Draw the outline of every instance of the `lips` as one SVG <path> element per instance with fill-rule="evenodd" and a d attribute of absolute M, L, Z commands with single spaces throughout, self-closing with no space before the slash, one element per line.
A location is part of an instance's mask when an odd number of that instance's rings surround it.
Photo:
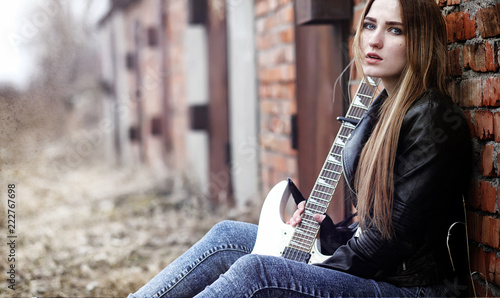
<path fill-rule="evenodd" d="M 382 62 L 383 59 L 377 54 L 373 52 L 371 52 L 367 54 L 365 60 L 366 58 L 366 63 L 370 65 L 376 65 Z"/>
<path fill-rule="evenodd" d="M 369 59 L 383 60 L 378 54 L 371 52 L 369 53 L 365 56 Z"/>

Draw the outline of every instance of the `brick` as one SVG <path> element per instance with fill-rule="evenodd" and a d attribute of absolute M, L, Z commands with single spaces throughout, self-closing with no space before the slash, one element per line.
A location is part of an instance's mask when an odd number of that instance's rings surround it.
<path fill-rule="evenodd" d="M 280 17 L 281 24 L 294 24 L 295 16 L 295 14 L 294 5 L 289 5 L 287 6 L 286 6 L 281 10 Z"/>
<path fill-rule="evenodd" d="M 286 82 L 295 81 L 296 77 L 296 70 L 295 65 L 290 64 L 288 65 L 282 65 L 281 68 L 281 73 L 280 80 Z"/>
<path fill-rule="evenodd" d="M 279 67 L 271 67 L 271 68 L 259 70 L 259 77 L 262 82 L 276 82 L 282 79 L 282 69 Z"/>
<path fill-rule="evenodd" d="M 493 162 L 493 155 L 494 149 L 493 145 L 488 145 L 488 144 L 483 147 L 483 148 L 481 152 L 480 157 L 479 171 L 481 175 L 488 176 L 494 176 L 495 172 Z"/>
<path fill-rule="evenodd" d="M 460 83 L 458 90 L 453 90 L 455 91 L 451 93 L 456 96 L 455 100 L 463 107 L 477 107 L 482 105 L 482 82 L 480 78 L 474 78 L 472 79 L 465 80 Z"/>
<path fill-rule="evenodd" d="M 295 32 L 294 27 L 289 27 L 279 32 L 280 40 L 283 43 L 293 43 L 295 40 Z"/>
<path fill-rule="evenodd" d="M 469 238 L 479 243 L 482 241 L 482 221 L 483 223 L 482 215 L 479 214 L 471 211 L 467 211 L 467 230 Z"/>
<path fill-rule="evenodd" d="M 269 5 L 268 1 L 260 1 L 256 3 L 255 8 L 255 12 L 256 16 L 262 16 L 268 13 L 269 9 Z"/>
<path fill-rule="evenodd" d="M 489 140 L 493 139 L 493 114 L 491 111 L 485 110 L 477 110 L 475 113 L 475 134 L 478 139 L 483 140 Z"/>
<path fill-rule="evenodd" d="M 483 43 L 473 44 L 466 44 L 463 49 L 463 63 L 465 68 L 469 68 L 475 71 L 481 72 L 496 71 L 498 70 L 498 63 L 495 58 L 496 54 L 496 47 L 494 43 L 488 42 Z"/>
<path fill-rule="evenodd" d="M 499 61 L 496 59 L 499 54 L 498 51 L 499 47 L 493 42 L 486 42 L 485 45 L 486 66 L 486 70 L 494 72 L 498 71 L 499 67 Z"/>
<path fill-rule="evenodd" d="M 482 229 L 483 229 L 482 234 L 482 240 L 481 242 L 486 245 L 490 246 L 494 248 L 498 248 L 500 245 L 499 246 L 500 232 L 500 220 L 492 217 L 493 216 L 484 216 L 483 218 Z M 488 261 L 487 264 L 491 264 Z"/>
<path fill-rule="evenodd" d="M 462 67 L 460 63 L 460 52 L 463 51 L 459 48 L 458 48 L 448 51 L 448 64 L 450 67 L 450 71 L 449 75 L 452 76 L 461 76 L 462 74 Z"/>
<path fill-rule="evenodd" d="M 477 28 L 476 19 L 473 15 L 472 18 L 469 12 L 465 12 L 463 16 L 464 28 L 464 38 L 468 40 L 473 38 L 476 37 Z"/>
<path fill-rule="evenodd" d="M 485 278 L 486 274 L 486 252 L 482 249 L 484 248 L 479 247 L 478 249 L 477 247 L 476 257 L 476 266 L 475 270 L 479 272 L 482 276 L 480 277 Z"/>
<path fill-rule="evenodd" d="M 496 187 L 492 186 L 490 182 L 480 180 L 478 186 L 476 196 L 479 201 L 475 203 L 475 208 L 492 213 L 495 213 L 496 209 L 497 191 Z"/>
<path fill-rule="evenodd" d="M 264 50 L 268 49 L 272 47 L 274 43 L 273 40 L 273 35 L 269 34 L 261 34 L 256 37 L 256 42 L 258 51 L 259 50 Z"/>
<path fill-rule="evenodd" d="M 494 138 L 495 142 L 500 142 L 500 112 L 496 112 L 495 114 L 494 112 L 493 118 L 494 134 Z M 500 154 L 499 155 L 500 157 Z"/>
<path fill-rule="evenodd" d="M 500 77 L 491 77 L 487 79 L 486 79 L 483 84 L 483 103 L 488 106 L 500 106 Z M 500 142 L 500 138 L 499 138 L 497 142 Z M 500 129 L 498 131 L 500 134 Z"/>
<path fill-rule="evenodd" d="M 448 43 L 452 43 L 457 41 L 461 41 L 465 40 L 464 21 L 464 14 L 465 13 L 462 11 L 451 13 L 445 17 L 446 24 L 447 28 Z"/>
<path fill-rule="evenodd" d="M 493 282 L 495 278 L 495 273 L 496 257 L 496 253 L 492 252 L 488 252 L 486 256 L 486 265 L 487 275 L 487 279 L 489 282 Z"/>
<path fill-rule="evenodd" d="M 495 36 L 500 35 L 500 3 L 498 3 L 494 6 L 491 6 L 480 9 L 476 14 L 477 24 L 482 38 L 494 37 Z"/>

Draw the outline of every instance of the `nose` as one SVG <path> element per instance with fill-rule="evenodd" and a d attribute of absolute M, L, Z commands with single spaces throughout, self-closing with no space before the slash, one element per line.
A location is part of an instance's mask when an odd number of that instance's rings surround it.
<path fill-rule="evenodd" d="M 382 37 L 383 32 L 380 31 L 382 30 L 374 30 L 369 40 L 369 46 L 373 48 L 379 48 L 379 49 L 383 47 L 383 35 Z"/>

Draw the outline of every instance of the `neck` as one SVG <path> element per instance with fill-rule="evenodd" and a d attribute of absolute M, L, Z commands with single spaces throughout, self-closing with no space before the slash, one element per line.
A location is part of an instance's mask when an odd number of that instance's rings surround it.
<path fill-rule="evenodd" d="M 396 87 L 396 82 L 391 81 L 382 79 L 382 83 L 387 92 L 389 96 L 392 95 Z"/>

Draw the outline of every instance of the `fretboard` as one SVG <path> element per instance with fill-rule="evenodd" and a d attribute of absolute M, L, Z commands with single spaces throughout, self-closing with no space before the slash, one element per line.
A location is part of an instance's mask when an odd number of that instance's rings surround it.
<path fill-rule="evenodd" d="M 369 78 L 367 83 L 365 79 L 362 80 L 354 98 L 343 120 L 340 128 L 314 186 L 305 206 L 305 210 L 302 216 L 302 221 L 296 228 L 288 246 L 282 254 L 285 258 L 303 262 L 307 262 L 315 240 L 318 234 L 320 225 L 313 218 L 313 214 L 324 214 L 327 210 L 338 183 L 342 174 L 342 153 L 347 139 L 372 102 L 375 92 L 380 81 L 378 78 Z"/>

